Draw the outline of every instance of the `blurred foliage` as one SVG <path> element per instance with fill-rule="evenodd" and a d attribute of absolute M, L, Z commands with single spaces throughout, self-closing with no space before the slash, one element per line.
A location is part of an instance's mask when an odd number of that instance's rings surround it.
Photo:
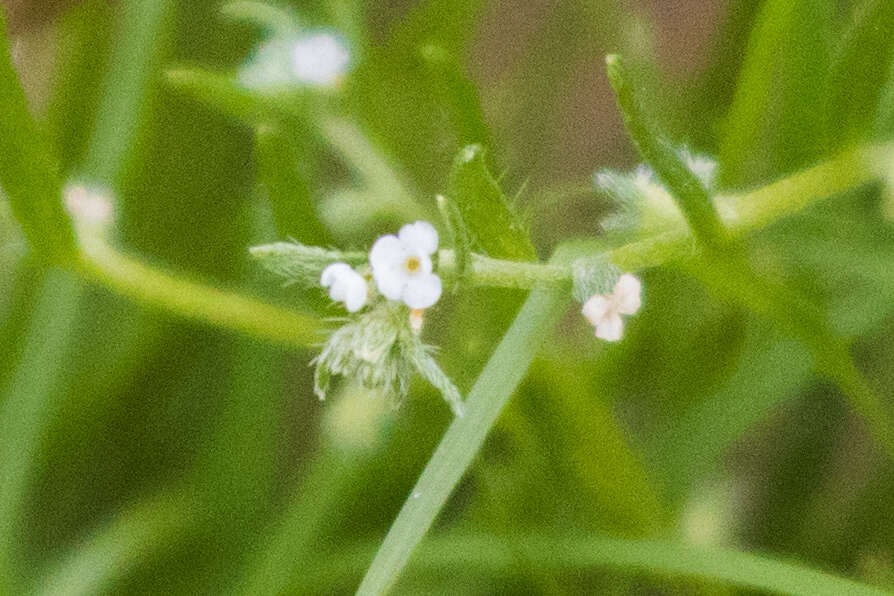
<path fill-rule="evenodd" d="M 311 0 L 279 5 L 307 28 L 339 30 L 353 49 L 352 69 L 334 92 L 247 92 L 233 76 L 270 32 L 250 19 L 225 18 L 217 1 L 84 0 L 38 27 L 19 11 L 10 44 L 20 73 L 39 68 L 27 37 L 45 35 L 52 53 L 48 92 L 29 90 L 35 130 L 18 128 L 22 97 L 0 97 L 0 167 L 5 198 L 0 208 L 0 585 L 2 593 L 107 594 L 352 593 L 452 417 L 434 389 L 419 381 L 399 411 L 351 385 L 326 404 L 313 397 L 309 362 L 316 350 L 266 342 L 133 302 L 40 259 L 48 254 L 65 259 L 72 244 L 53 181 L 87 180 L 115 192 L 115 244 L 149 263 L 321 319 L 334 313 L 319 295 L 280 285 L 249 261 L 248 246 L 289 239 L 358 250 L 410 218 L 437 220 L 435 194 L 446 194 L 467 222 L 473 249 L 526 261 L 569 238 L 598 236 L 605 247 L 630 238 L 604 234 L 599 221 L 618 207 L 591 186 L 591 173 L 606 166 L 631 169 L 638 161 L 611 98 L 602 55 L 618 50 L 635 73 L 655 119 L 673 140 L 719 156 L 723 193 L 756 188 L 859 143 L 890 141 L 894 132 L 894 12 L 886 0 L 679 2 L 705 9 L 700 23 L 660 10 L 657 2 L 568 2 Z M 481 448 L 468 446 L 470 467 L 394 591 L 398 593 L 719 593 L 760 587 L 727 570 L 751 569 L 782 592 L 860 588 L 809 575 L 811 566 L 894 591 L 894 474 L 863 420 L 816 365 L 822 346 L 806 346 L 729 295 L 738 285 L 706 264 L 644 270 L 644 305 L 618 344 L 600 343 L 574 307 L 544 293 L 543 327 L 513 328 L 518 344 L 498 351 L 507 362 L 536 361 L 471 389 L 522 305 L 522 290 L 459 287 L 426 316 L 426 340 L 441 346 L 438 360 L 463 392 L 510 399 Z M 894 198 L 881 183 L 862 185 L 750 235 L 739 249 L 754 275 L 785 286 L 810 305 L 892 410 L 894 372 Z M 685 72 L 668 69 L 667 37 L 689 47 Z M 803 567 L 742 559 L 726 548 L 774 554 Z M 58 226 L 21 226 L 12 218 L 31 208 Z M 455 165 L 456 155 L 476 143 L 473 160 Z"/>

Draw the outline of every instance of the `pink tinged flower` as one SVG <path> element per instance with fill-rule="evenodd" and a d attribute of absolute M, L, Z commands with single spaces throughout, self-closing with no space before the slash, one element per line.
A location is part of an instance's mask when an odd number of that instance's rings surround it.
<path fill-rule="evenodd" d="M 390 300 L 401 300 L 412 309 L 424 309 L 436 304 L 442 292 L 442 284 L 440 278 L 432 272 L 432 264 L 431 255 L 437 251 L 438 237 L 436 230 L 428 222 L 418 221 L 403 226 L 397 235 L 386 235 L 379 238 L 373 245 L 370 252 L 370 263 L 374 280 L 380 293 Z"/>
<path fill-rule="evenodd" d="M 343 302 L 347 310 L 352 313 L 361 309 L 367 302 L 367 281 L 349 265 L 345 263 L 338 262 L 328 266 L 323 270 L 320 281 L 321 286 L 329 289 L 329 295 L 332 300 L 338 302 Z"/>
<path fill-rule="evenodd" d="M 622 315 L 633 315 L 638 311 L 641 305 L 641 282 L 634 276 L 630 274 L 622 274 L 610 295 L 597 294 L 588 299 L 582 309 L 582 314 L 595 328 L 595 336 L 601 339 L 614 342 L 620 340 L 623 334 L 623 322 Z"/>

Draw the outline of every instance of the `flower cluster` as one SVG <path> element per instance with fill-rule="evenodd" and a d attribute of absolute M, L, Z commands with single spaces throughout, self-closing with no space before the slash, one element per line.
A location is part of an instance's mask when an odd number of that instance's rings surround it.
<path fill-rule="evenodd" d="M 604 340 L 613 342 L 621 339 L 623 332 L 623 322 L 622 315 L 633 315 L 638 311 L 641 305 L 641 282 L 634 276 L 628 273 L 621 275 L 610 294 L 596 294 L 589 298 L 583 305 L 582 314 L 594 327 L 596 337 Z"/>
<path fill-rule="evenodd" d="M 402 226 L 397 235 L 385 235 L 376 240 L 368 254 L 368 265 L 359 271 L 348 263 L 339 261 L 327 264 L 320 275 L 319 283 L 334 301 L 342 303 L 349 313 L 360 313 L 332 333 L 315 360 L 315 392 L 322 400 L 327 396 L 332 375 L 355 379 L 368 388 L 381 390 L 398 404 L 406 396 L 413 373 L 419 373 L 440 391 L 457 416 L 462 416 L 462 398 L 457 389 L 437 365 L 431 355 L 432 348 L 423 344 L 419 338 L 422 322 L 422 311 L 434 305 L 442 294 L 442 281 L 435 273 L 432 258 L 438 247 L 438 234 L 432 225 L 424 220 Z M 309 265 L 318 254 L 296 246 L 291 252 L 302 254 Z"/>
<path fill-rule="evenodd" d="M 378 292 L 388 300 L 399 301 L 415 311 L 426 309 L 434 305 L 442 294 L 442 281 L 433 271 L 432 255 L 436 253 L 438 245 L 438 235 L 433 226 L 424 220 L 402 226 L 397 235 L 386 235 L 379 238 L 373 245 L 368 257 L 373 279 Z M 320 282 L 322 286 L 329 289 L 329 295 L 333 300 L 344 303 L 348 312 L 356 312 L 366 304 L 368 295 L 366 280 L 347 263 L 332 263 L 323 271 Z"/>

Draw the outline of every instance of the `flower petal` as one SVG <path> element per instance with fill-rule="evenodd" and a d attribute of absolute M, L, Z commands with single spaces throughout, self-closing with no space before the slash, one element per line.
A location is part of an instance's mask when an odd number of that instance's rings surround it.
<path fill-rule="evenodd" d="M 619 313 L 629 315 L 635 314 L 641 306 L 641 282 L 634 276 L 630 274 L 623 274 L 616 284 L 613 292 L 615 304 Z"/>
<path fill-rule="evenodd" d="M 322 272 L 320 280 L 321 286 L 325 288 L 329 287 L 348 272 L 353 272 L 352 268 L 347 264 L 342 262 L 337 262 L 327 266 Z"/>
<path fill-rule="evenodd" d="M 418 252 L 429 256 L 437 250 L 438 242 L 438 234 L 434 227 L 429 223 L 425 221 L 417 221 L 417 222 L 405 225 L 399 230 L 398 237 L 405 247 L 410 252 Z"/>
<path fill-rule="evenodd" d="M 414 276 L 404 287 L 402 298 L 405 304 L 413 309 L 423 309 L 433 306 L 438 300 L 442 292 L 442 284 L 440 279 L 437 275 L 431 274 Z"/>
<path fill-rule="evenodd" d="M 621 339 L 623 331 L 623 322 L 620 314 L 614 314 L 606 318 L 596 325 L 595 333 L 596 337 L 604 340 L 613 342 Z"/>
<path fill-rule="evenodd" d="M 597 325 L 601 323 L 611 308 L 611 302 L 605 295 L 597 294 L 587 300 L 584 304 L 581 311 L 584 317 L 593 325 Z"/>
<path fill-rule="evenodd" d="M 405 251 L 401 242 L 395 235 L 385 235 L 378 238 L 371 248 L 369 256 L 370 264 L 374 272 L 378 269 L 389 269 L 401 263 L 405 255 Z"/>
<path fill-rule="evenodd" d="M 367 303 L 367 285 L 365 280 L 359 274 L 355 274 L 356 276 L 345 280 L 344 289 L 345 287 L 345 294 L 344 301 L 346 309 L 350 312 L 355 312 L 361 309 Z"/>
<path fill-rule="evenodd" d="M 389 300 L 399 300 L 409 277 L 404 274 L 402 266 L 397 266 L 384 266 L 373 269 L 373 277 L 379 292 Z"/>
<path fill-rule="evenodd" d="M 419 265 L 418 270 L 411 274 L 412 276 L 427 275 L 432 272 L 433 266 L 431 258 L 426 254 L 414 254 L 408 256 L 415 256 L 419 261 Z"/>

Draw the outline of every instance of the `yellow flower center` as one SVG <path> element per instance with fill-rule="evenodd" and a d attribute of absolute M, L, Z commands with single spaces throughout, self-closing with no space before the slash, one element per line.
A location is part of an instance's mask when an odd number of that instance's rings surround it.
<path fill-rule="evenodd" d="M 419 271 L 421 267 L 421 262 L 419 258 L 415 256 L 410 256 L 405 262 L 405 269 L 410 273 L 415 273 Z"/>

